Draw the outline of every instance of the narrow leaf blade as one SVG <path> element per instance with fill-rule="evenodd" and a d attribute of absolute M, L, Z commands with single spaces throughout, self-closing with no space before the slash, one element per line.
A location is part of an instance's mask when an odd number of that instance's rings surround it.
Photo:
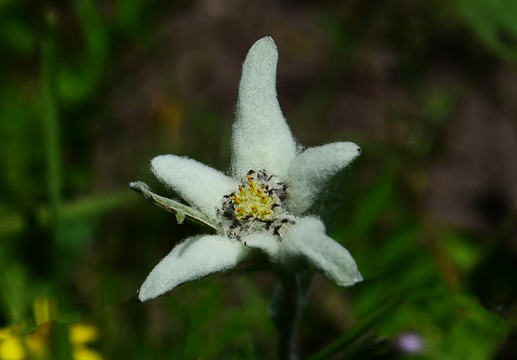
<path fill-rule="evenodd" d="M 197 224 L 208 228 L 215 232 L 216 230 L 216 225 L 209 220 L 204 214 L 188 206 L 176 201 L 156 194 L 151 189 L 148 185 L 140 181 L 128 183 L 130 188 L 142 194 L 147 199 L 157 206 L 169 212 L 174 213 L 179 224 L 182 224 L 185 219 Z"/>

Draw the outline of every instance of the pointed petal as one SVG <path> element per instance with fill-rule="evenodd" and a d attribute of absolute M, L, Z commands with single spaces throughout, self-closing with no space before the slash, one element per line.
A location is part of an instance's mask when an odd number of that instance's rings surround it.
<path fill-rule="evenodd" d="M 308 210 L 334 175 L 335 175 L 351 163 L 354 159 L 360 155 L 361 149 L 355 144 L 351 142 L 339 142 L 316 147 L 309 148 L 296 156 L 289 168 L 286 181 L 288 186 L 289 192 L 288 208 L 295 214 L 299 215 Z"/>
<path fill-rule="evenodd" d="M 263 169 L 278 176 L 284 175 L 288 165 L 295 155 L 296 151 L 296 142 L 283 116 L 278 102 L 276 88 L 276 69 L 278 57 L 276 45 L 271 37 L 264 37 L 256 42 L 250 49 L 243 65 L 236 111 L 236 119 L 233 126 L 232 139 L 232 174 L 237 178 L 243 177 L 250 169 L 259 170 Z"/>
<path fill-rule="evenodd" d="M 197 236 L 189 238 L 175 247 L 151 272 L 141 287 L 139 293 L 139 298 L 142 302 L 162 295 L 183 283 L 201 278 L 212 273 L 227 270 L 233 268 L 246 259 L 250 251 L 239 242 L 231 240 L 225 237 L 212 235 L 206 235 L 204 236 Z"/>
<path fill-rule="evenodd" d="M 340 286 L 351 286 L 363 279 L 359 272 L 355 261 L 348 251 L 338 243 L 326 235 L 323 223 L 319 219 L 312 217 L 306 217 L 298 220 L 296 224 L 292 226 L 282 244 L 285 254 L 289 253 L 290 256 L 301 256 L 310 264 L 325 274 L 330 279 Z"/>
<path fill-rule="evenodd" d="M 212 220 L 216 220 L 217 216 L 217 208 L 221 206 L 223 200 L 223 196 L 229 194 L 238 187 L 238 183 L 217 170 L 191 159 L 174 155 L 162 155 L 154 158 L 151 162 L 151 169 L 157 178 L 176 192 L 186 201 L 191 205 L 197 208 Z"/>

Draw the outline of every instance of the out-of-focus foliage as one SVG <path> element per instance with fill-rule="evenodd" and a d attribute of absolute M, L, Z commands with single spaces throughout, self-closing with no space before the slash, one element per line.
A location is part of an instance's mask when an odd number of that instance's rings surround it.
<path fill-rule="evenodd" d="M 517 185 L 517 69 L 516 65 L 517 5 L 513 0 L 353 1 L 258 2 L 206 0 L 195 1 L 77 0 L 68 2 L 3 1 L 0 5 L 0 167 L 0 359 L 259 359 L 275 357 L 276 335 L 267 308 L 275 283 L 270 275 L 243 269 L 228 276 L 214 276 L 176 289 L 168 296 L 143 304 L 136 301 L 136 290 L 154 264 L 171 249 L 174 243 L 198 231 L 191 225 L 176 226 L 173 216 L 150 205 L 128 189 L 127 182 L 141 178 L 165 194 L 148 173 L 148 160 L 160 153 L 185 154 L 221 169 L 228 164 L 227 144 L 241 63 L 251 43 L 268 33 L 276 39 L 280 53 L 278 90 L 282 106 L 296 135 L 308 146 L 338 140 L 353 140 L 364 149 L 361 158 L 353 165 L 345 202 L 329 233 L 353 253 L 366 281 L 350 289 L 338 288 L 316 275 L 301 327 L 301 354 L 310 359 L 342 358 L 507 359 L 516 358 L 517 238 L 516 208 Z M 406 333 L 421 338 L 423 347 L 411 355 L 403 340 Z"/>
<path fill-rule="evenodd" d="M 497 0 L 493 1 L 479 0 L 470 1 L 468 0 L 455 0 L 459 12 L 464 19 L 466 25 L 472 28 L 472 29 L 488 49 L 504 59 L 513 60 L 517 60 L 517 51 L 516 47 L 517 41 L 517 25 L 514 16 L 517 11 L 517 5 L 514 1 L 508 0 Z"/>

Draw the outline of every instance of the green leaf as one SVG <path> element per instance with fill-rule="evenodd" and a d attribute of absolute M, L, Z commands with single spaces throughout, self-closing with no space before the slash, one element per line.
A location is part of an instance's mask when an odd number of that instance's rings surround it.
<path fill-rule="evenodd" d="M 146 183 L 138 181 L 136 182 L 131 182 L 129 185 L 130 188 L 142 194 L 147 199 L 154 203 L 157 206 L 167 211 L 175 214 L 178 223 L 182 224 L 185 219 L 208 228 L 216 232 L 216 225 L 202 213 L 192 208 L 174 200 L 160 196 L 154 193 Z"/>
<path fill-rule="evenodd" d="M 309 360 L 318 360 L 327 359 L 348 347 L 351 344 L 365 334 L 385 317 L 391 313 L 393 309 L 399 302 L 399 298 L 392 298 L 390 299 L 385 299 L 385 301 L 379 302 L 379 306 L 346 334 L 335 340 L 307 358 Z"/>
<path fill-rule="evenodd" d="M 457 0 L 455 1 L 458 12 L 467 25 L 472 29 L 473 33 L 477 35 L 479 40 L 490 50 L 497 55 L 506 60 L 515 61 L 517 58 L 517 50 L 514 43 L 517 39 L 517 22 L 515 22 L 515 13 L 517 10 L 517 3 L 513 0 L 494 0 L 490 1 L 484 0 Z"/>

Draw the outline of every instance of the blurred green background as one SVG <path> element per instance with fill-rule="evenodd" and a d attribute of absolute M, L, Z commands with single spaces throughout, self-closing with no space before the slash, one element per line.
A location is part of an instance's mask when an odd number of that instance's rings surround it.
<path fill-rule="evenodd" d="M 143 180 L 165 196 L 169 193 L 149 174 L 148 163 L 153 156 L 165 153 L 184 154 L 223 170 L 229 165 L 229 136 L 241 64 L 252 43 L 264 35 L 273 35 L 280 52 L 278 91 L 281 105 L 296 136 L 306 147 L 341 140 L 354 141 L 364 149 L 362 155 L 354 164 L 346 201 L 330 234 L 352 252 L 366 281 L 349 289 L 338 288 L 322 276 L 316 276 L 301 327 L 300 351 L 304 359 L 517 359 L 517 212 L 517 4 L 514 0 L 344 1 L 181 1 L 143 0 L 5 1 L 0 2 L 0 190 L 0 359 L 267 359 L 276 356 L 276 333 L 268 315 L 268 301 L 276 283 L 271 274 L 235 272 L 184 285 L 165 297 L 142 304 L 136 300 L 136 291 L 154 265 L 180 240 L 199 231 L 192 225 L 177 225 L 173 216 L 153 206 L 127 187 L 128 181 Z"/>

